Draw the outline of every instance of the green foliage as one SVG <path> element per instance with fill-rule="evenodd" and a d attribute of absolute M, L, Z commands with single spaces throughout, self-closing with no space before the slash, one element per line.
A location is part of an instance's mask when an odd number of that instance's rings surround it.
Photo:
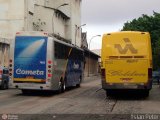
<path fill-rule="evenodd" d="M 149 32 L 151 36 L 152 47 L 153 57 L 153 67 L 155 70 L 160 69 L 160 13 L 155 12 L 154 11 L 152 16 L 149 16 L 144 14 L 140 17 L 136 19 L 133 19 L 132 21 L 124 23 L 124 25 L 122 31 L 138 31 Z"/>

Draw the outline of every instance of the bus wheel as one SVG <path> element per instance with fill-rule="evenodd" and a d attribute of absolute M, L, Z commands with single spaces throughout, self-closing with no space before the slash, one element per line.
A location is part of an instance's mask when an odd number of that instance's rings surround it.
<path fill-rule="evenodd" d="M 106 96 L 112 96 L 113 94 L 113 90 L 106 90 Z"/>
<path fill-rule="evenodd" d="M 143 91 L 143 93 L 144 97 L 148 97 L 149 95 L 149 90 L 147 90 Z"/>
<path fill-rule="evenodd" d="M 28 94 L 30 93 L 30 90 L 28 90 L 22 89 L 22 94 L 25 94 L 23 95 Z"/>
<path fill-rule="evenodd" d="M 64 80 L 62 83 L 62 92 L 65 92 L 66 88 L 66 85 Z"/>
<path fill-rule="evenodd" d="M 64 81 L 60 81 L 59 84 L 59 88 L 58 93 L 61 93 L 65 92 L 66 86 Z"/>
<path fill-rule="evenodd" d="M 80 87 L 81 83 L 81 79 L 82 81 L 81 76 L 78 81 L 78 84 L 76 86 L 77 88 Z"/>

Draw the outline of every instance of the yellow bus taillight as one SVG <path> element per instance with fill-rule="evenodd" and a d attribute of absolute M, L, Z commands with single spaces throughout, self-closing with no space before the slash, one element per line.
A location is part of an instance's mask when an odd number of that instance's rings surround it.
<path fill-rule="evenodd" d="M 151 79 L 152 77 L 152 68 L 148 68 L 148 79 Z"/>
<path fill-rule="evenodd" d="M 101 73 L 102 77 L 106 78 L 105 77 L 105 69 L 101 69 Z"/>

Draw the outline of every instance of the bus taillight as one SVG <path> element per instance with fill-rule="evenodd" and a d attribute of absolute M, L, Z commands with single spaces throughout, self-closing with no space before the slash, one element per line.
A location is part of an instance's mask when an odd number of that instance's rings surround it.
<path fill-rule="evenodd" d="M 48 68 L 52 68 L 52 61 L 50 60 L 48 60 Z"/>
<path fill-rule="evenodd" d="M 152 77 L 152 68 L 148 68 L 148 78 L 151 79 Z"/>
<path fill-rule="evenodd" d="M 16 36 L 17 35 L 21 34 L 21 32 L 16 32 Z"/>
<path fill-rule="evenodd" d="M 48 34 L 49 33 L 45 33 L 43 34 L 47 36 Z"/>
<path fill-rule="evenodd" d="M 102 77 L 105 77 L 105 69 L 101 69 L 101 73 Z"/>
<path fill-rule="evenodd" d="M 2 70 L 0 70 L 0 74 L 2 74 Z"/>
<path fill-rule="evenodd" d="M 52 64 L 52 61 L 50 60 L 49 59 L 48 64 Z"/>
<path fill-rule="evenodd" d="M 48 77 L 51 78 L 52 76 L 52 74 L 48 74 Z"/>
<path fill-rule="evenodd" d="M 12 63 L 12 59 L 10 59 L 9 62 Z"/>
<path fill-rule="evenodd" d="M 9 61 L 9 75 L 12 76 L 12 69 L 13 65 L 12 64 L 13 60 L 11 58 Z"/>
<path fill-rule="evenodd" d="M 53 66 L 49 65 L 48 64 L 48 68 L 51 68 Z"/>
<path fill-rule="evenodd" d="M 48 78 L 50 79 L 52 76 L 52 61 L 50 60 L 48 60 Z"/>

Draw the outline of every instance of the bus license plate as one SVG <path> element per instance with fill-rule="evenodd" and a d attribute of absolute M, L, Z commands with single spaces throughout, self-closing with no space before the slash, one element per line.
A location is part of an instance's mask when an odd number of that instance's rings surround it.
<path fill-rule="evenodd" d="M 137 85 L 133 85 L 126 83 L 124 84 L 124 88 L 133 88 L 133 89 L 137 88 Z"/>
<path fill-rule="evenodd" d="M 32 84 L 28 84 L 26 83 L 22 86 L 27 87 L 34 87 L 34 85 Z"/>
<path fill-rule="evenodd" d="M 30 79 L 34 79 L 34 77 L 32 76 L 28 76 L 25 78 Z"/>

